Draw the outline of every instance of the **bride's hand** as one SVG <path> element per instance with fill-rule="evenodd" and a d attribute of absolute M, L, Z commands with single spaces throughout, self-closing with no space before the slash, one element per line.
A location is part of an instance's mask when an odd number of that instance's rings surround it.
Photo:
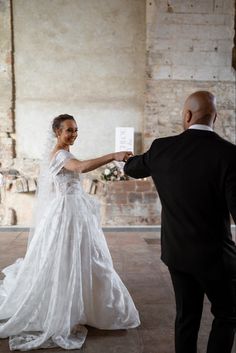
<path fill-rule="evenodd" d="M 126 162 L 129 158 L 133 156 L 133 153 L 130 151 L 120 151 L 122 152 L 118 152 L 114 153 L 114 160 L 118 161 L 122 161 Z"/>

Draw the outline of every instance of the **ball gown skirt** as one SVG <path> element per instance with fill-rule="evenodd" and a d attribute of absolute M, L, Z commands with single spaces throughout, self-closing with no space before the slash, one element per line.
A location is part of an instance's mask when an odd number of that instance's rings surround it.
<path fill-rule="evenodd" d="M 19 259 L 13 264 L 3 270 L 5 277 L 0 284 L 0 338 L 9 337 L 10 350 L 27 350 L 50 347 L 59 346 L 65 349 L 80 349 L 86 338 L 87 330 L 85 325 L 108 330 L 135 328 L 140 324 L 138 312 L 127 289 L 114 269 L 112 261 L 105 238 L 99 223 L 99 205 L 95 199 L 83 191 L 80 183 L 78 174 L 67 170 L 63 167 L 67 160 L 74 157 L 68 151 L 60 150 L 51 162 L 49 170 L 51 174 L 55 191 L 54 196 L 48 204 L 40 221 L 37 225 L 24 259 Z"/>

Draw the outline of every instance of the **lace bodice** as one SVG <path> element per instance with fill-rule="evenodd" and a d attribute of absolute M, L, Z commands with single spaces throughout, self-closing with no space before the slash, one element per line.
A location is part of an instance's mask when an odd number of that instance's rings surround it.
<path fill-rule="evenodd" d="M 67 170 L 64 167 L 65 163 L 70 159 L 76 159 L 70 152 L 63 150 L 59 150 L 51 161 L 49 169 L 51 174 L 54 188 L 57 196 L 62 195 L 70 195 L 82 192 L 82 186 L 81 186 L 79 173 Z"/>

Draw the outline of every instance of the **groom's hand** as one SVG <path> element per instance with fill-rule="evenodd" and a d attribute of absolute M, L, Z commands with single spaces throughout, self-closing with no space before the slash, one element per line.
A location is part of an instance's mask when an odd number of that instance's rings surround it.
<path fill-rule="evenodd" d="M 126 162 L 129 158 L 133 156 L 133 153 L 130 151 L 120 151 L 122 152 L 118 152 L 114 153 L 114 160 L 119 161 L 121 161 Z"/>

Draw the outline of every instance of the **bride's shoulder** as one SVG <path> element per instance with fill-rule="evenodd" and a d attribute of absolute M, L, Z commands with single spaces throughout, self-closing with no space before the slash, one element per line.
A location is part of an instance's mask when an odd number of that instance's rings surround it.
<path fill-rule="evenodd" d="M 72 154 L 68 151 L 64 149 L 58 149 L 60 150 L 53 151 L 51 154 L 51 159 L 58 158 L 58 157 L 67 156 L 71 155 Z"/>
<path fill-rule="evenodd" d="M 73 155 L 68 151 L 61 149 L 59 150 L 53 152 L 55 153 L 52 153 L 52 157 L 49 164 L 49 171 L 54 175 L 55 175 L 63 168 L 65 164 L 68 160 L 73 159 Z"/>
<path fill-rule="evenodd" d="M 55 151 L 54 150 L 51 154 L 51 158 L 50 159 L 51 163 L 58 161 L 60 161 L 73 155 L 68 151 L 63 149 L 60 149 Z"/>

